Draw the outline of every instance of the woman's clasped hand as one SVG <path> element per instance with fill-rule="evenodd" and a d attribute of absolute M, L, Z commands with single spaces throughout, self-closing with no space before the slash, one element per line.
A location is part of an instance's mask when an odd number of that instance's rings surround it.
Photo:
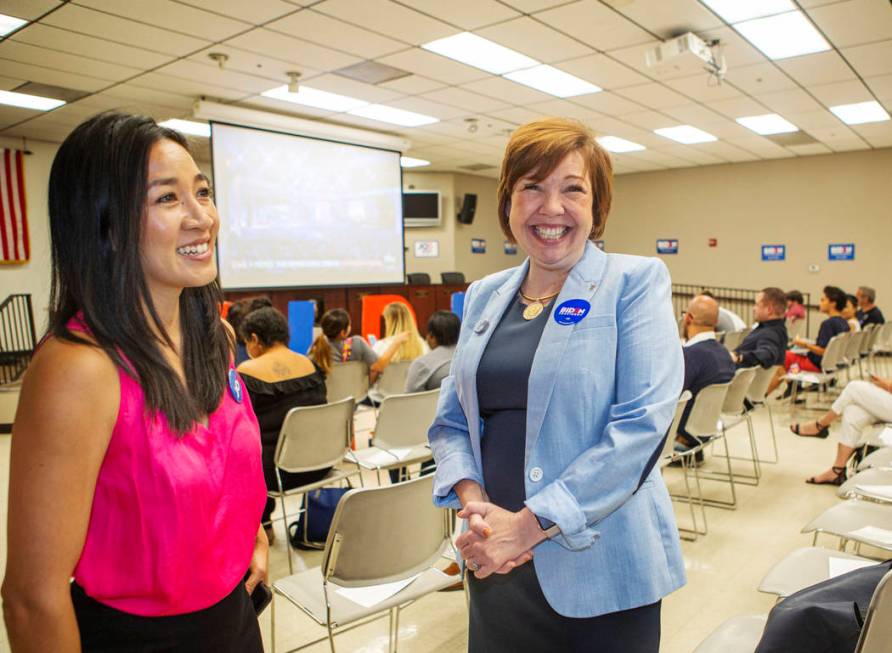
<path fill-rule="evenodd" d="M 468 522 L 468 530 L 457 538 L 456 546 L 476 578 L 483 579 L 494 573 L 505 574 L 533 559 L 533 547 L 546 538 L 532 512 L 525 508 L 518 512 L 512 512 L 485 501 L 469 501 L 457 515 Z"/>

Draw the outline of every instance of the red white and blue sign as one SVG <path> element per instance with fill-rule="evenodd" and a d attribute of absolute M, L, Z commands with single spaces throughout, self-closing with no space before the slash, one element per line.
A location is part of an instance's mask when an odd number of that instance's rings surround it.
<path fill-rule="evenodd" d="M 678 252 L 679 243 L 677 239 L 658 239 L 656 242 L 657 254 L 677 254 Z"/>
<path fill-rule="evenodd" d="M 855 243 L 837 243 L 828 245 L 828 260 L 833 261 L 849 261 L 855 259 Z"/>
<path fill-rule="evenodd" d="M 560 304 L 554 311 L 554 318 L 557 323 L 563 325 L 572 325 L 577 323 L 583 319 L 588 313 L 591 307 L 588 301 L 581 299 L 571 299 Z"/>
<path fill-rule="evenodd" d="M 471 240 L 471 252 L 475 254 L 482 254 L 486 253 L 486 243 L 485 239 L 479 239 L 475 238 Z"/>
<path fill-rule="evenodd" d="M 781 244 L 763 244 L 761 247 L 761 257 L 762 261 L 785 261 L 785 245 Z"/>
<path fill-rule="evenodd" d="M 234 369 L 230 369 L 228 375 L 228 381 L 230 393 L 235 401 L 239 403 L 242 403 L 243 392 L 238 373 Z"/>

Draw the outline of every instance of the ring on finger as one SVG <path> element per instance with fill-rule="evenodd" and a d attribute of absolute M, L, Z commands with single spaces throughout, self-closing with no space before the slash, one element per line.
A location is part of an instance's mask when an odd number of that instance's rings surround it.
<path fill-rule="evenodd" d="M 467 565 L 470 570 L 475 572 L 479 570 L 479 566 L 477 562 L 472 559 L 467 560 Z"/>

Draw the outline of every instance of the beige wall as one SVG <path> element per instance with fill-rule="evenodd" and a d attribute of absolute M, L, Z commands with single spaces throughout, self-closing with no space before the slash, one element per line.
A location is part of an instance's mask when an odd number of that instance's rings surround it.
<path fill-rule="evenodd" d="M 656 238 L 679 238 L 679 255 L 663 256 L 675 282 L 751 288 L 773 285 L 810 292 L 815 303 L 822 287 L 831 283 L 853 293 L 858 285 L 872 285 L 878 290 L 878 303 L 892 313 L 892 278 L 888 272 L 892 245 L 892 149 L 887 149 L 673 170 L 620 176 L 615 180 L 615 199 L 605 236 L 606 250 L 654 256 Z M 852 263 L 827 261 L 827 245 L 836 242 L 855 242 L 857 255 Z M 762 244 L 787 244 L 786 262 L 761 262 Z M 719 239 L 717 248 L 707 247 L 710 236 Z M 817 273 L 808 272 L 810 263 L 820 266 Z"/>
<path fill-rule="evenodd" d="M 454 248 L 455 220 L 449 218 L 456 213 L 455 202 L 454 175 L 447 173 L 421 173 L 403 172 L 403 190 L 415 189 L 421 191 L 439 191 L 441 203 L 440 209 L 441 221 L 439 226 L 423 228 L 408 228 L 404 230 L 406 251 L 406 273 L 428 273 L 434 283 L 439 283 L 440 272 L 455 270 L 455 253 Z M 414 247 L 415 241 L 438 241 L 439 256 L 435 258 L 416 258 Z"/>

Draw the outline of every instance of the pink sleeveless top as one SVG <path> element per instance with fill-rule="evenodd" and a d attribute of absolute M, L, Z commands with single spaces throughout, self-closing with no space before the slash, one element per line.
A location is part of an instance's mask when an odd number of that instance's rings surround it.
<path fill-rule="evenodd" d="M 198 425 L 182 437 L 172 431 L 163 415 L 147 418 L 144 395 L 139 383 L 119 368 L 120 407 L 110 442 L 99 472 L 84 546 L 73 579 L 95 600 L 122 611 L 143 616 L 169 616 L 207 609 L 227 596 L 243 578 L 250 564 L 266 496 L 262 467 L 259 428 L 243 383 L 235 373 L 242 402 L 238 402 L 228 387 L 217 410 L 208 417 L 208 426 Z M 73 330 L 85 330 L 75 318 L 68 326 Z"/>

